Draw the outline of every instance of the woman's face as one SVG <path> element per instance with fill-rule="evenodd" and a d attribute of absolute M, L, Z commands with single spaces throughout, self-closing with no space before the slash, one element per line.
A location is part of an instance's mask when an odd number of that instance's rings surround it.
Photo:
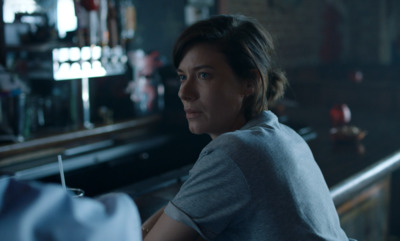
<path fill-rule="evenodd" d="M 214 138 L 226 132 L 233 131 L 241 128 L 246 123 L 242 108 L 243 99 L 247 93 L 246 82 L 238 78 L 227 63 L 224 55 L 215 47 L 209 44 L 196 44 L 187 51 L 179 65 L 177 72 L 181 83 L 178 95 L 183 104 L 190 131 L 195 134 L 207 134 Z"/>

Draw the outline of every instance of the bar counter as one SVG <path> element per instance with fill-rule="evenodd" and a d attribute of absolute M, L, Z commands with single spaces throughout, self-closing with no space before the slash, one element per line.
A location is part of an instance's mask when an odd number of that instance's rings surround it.
<path fill-rule="evenodd" d="M 306 123 L 315 131 L 316 137 L 308 141 L 309 146 L 313 152 L 314 156 L 324 175 L 327 183 L 330 188 L 334 200 L 336 204 L 340 204 L 342 200 L 355 194 L 368 185 L 400 168 L 400 118 L 398 113 L 386 115 L 362 111 L 352 110 L 352 118 L 349 124 L 356 126 L 367 133 L 365 137 L 360 141 L 338 142 L 333 141 L 330 135 L 331 122 L 329 116 L 329 109 L 309 109 L 303 108 L 300 110 L 294 110 L 289 114 L 298 121 Z"/>
<path fill-rule="evenodd" d="M 399 197 L 398 192 L 391 191 L 400 184 L 390 182 L 399 176 L 400 162 L 400 117 L 398 113 L 385 115 L 372 112 L 352 110 L 352 119 L 350 124 L 366 131 L 367 135 L 359 141 L 335 143 L 330 136 L 331 123 L 329 116 L 329 108 L 296 107 L 287 109 L 283 117 L 284 122 L 299 132 L 308 143 L 324 175 L 339 213 L 343 221 L 343 226 L 353 232 L 353 237 L 362 240 L 357 233 L 366 227 L 354 227 L 361 213 L 366 213 L 365 209 L 354 211 L 357 207 L 374 206 L 373 212 L 385 213 L 384 218 L 375 220 L 380 226 L 376 235 L 382 235 L 387 229 L 390 212 L 400 214 L 397 206 L 392 203 L 398 203 Z M 137 137 L 127 143 L 125 149 L 129 150 L 126 155 L 136 157 L 114 160 L 103 160 L 105 153 L 111 153 L 113 148 L 100 147 L 99 151 L 81 156 L 77 155 L 66 160 L 67 172 L 69 167 L 74 174 L 66 173 L 66 177 L 71 185 L 89 190 L 88 196 L 94 196 L 101 195 L 102 189 L 91 192 L 91 187 L 108 185 L 115 180 L 114 186 L 109 186 L 106 192 L 113 191 L 120 191 L 129 194 L 135 201 L 140 211 L 143 220 L 168 202 L 178 191 L 180 186 L 184 181 L 200 150 L 209 140 L 203 136 L 198 136 L 182 134 L 173 129 L 164 128 L 162 132 L 157 131 L 145 140 Z M 42 170 L 40 165 L 35 165 L 36 171 L 30 176 L 21 168 L 3 166 L 0 171 L 9 170 L 8 174 L 19 176 L 18 173 L 25 173 L 25 179 L 34 179 L 57 182 L 56 152 L 47 155 L 47 159 L 54 159 L 54 163 L 51 162 L 53 179 L 43 179 L 38 170 Z M 30 150 L 29 155 L 35 155 L 33 149 L 39 149 L 40 140 L 1 147 L 0 157 L 7 152 L 21 152 L 25 148 Z M 80 165 L 87 161 L 91 163 L 84 167 L 108 164 L 100 169 L 96 169 L 91 175 L 87 171 L 67 165 L 75 163 Z M 111 137 L 114 130 L 109 126 L 102 129 L 91 130 L 83 133 L 97 135 L 98 130 L 104 132 Z M 136 152 L 133 150 L 139 145 L 153 147 L 153 154 L 144 147 Z M 115 127 L 124 134 L 124 126 L 120 125 Z M 144 123 L 130 123 L 129 128 Z M 83 177 L 74 179 L 79 171 Z M 126 178 L 125 183 L 115 181 Z M 135 178 L 128 180 L 124 175 Z M 120 149 L 112 151 L 121 154 Z M 117 169 L 111 169 L 118 165 L 122 166 Z M 97 180 L 95 176 L 103 176 Z M 92 177 L 93 182 L 87 182 Z M 64 137 L 71 137 L 67 133 Z M 144 153 L 150 157 L 143 157 Z M 398 226 L 397 218 L 394 222 Z M 86 182 L 86 186 L 80 184 Z M 101 143 L 107 140 L 102 139 Z"/>

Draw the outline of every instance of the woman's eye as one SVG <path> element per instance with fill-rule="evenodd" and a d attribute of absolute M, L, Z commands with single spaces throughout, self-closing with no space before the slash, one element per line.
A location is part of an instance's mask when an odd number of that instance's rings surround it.
<path fill-rule="evenodd" d="M 204 72 L 200 72 L 198 75 L 199 78 L 202 79 L 209 79 L 210 78 L 210 74 Z"/>
<path fill-rule="evenodd" d="M 181 74 L 178 74 L 178 77 L 177 77 L 180 82 L 181 82 L 186 79 L 186 76 Z"/>

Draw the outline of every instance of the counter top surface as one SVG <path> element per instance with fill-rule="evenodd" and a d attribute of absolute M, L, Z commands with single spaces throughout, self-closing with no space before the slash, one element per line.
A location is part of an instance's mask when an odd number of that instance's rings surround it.
<path fill-rule="evenodd" d="M 326 181 L 329 187 L 336 185 L 359 172 L 367 169 L 378 162 L 386 159 L 400 150 L 400 118 L 397 116 L 386 116 L 374 114 L 374 112 L 367 113 L 354 111 L 352 114 L 352 119 L 349 124 L 359 128 L 367 133 L 365 137 L 360 141 L 350 142 L 334 142 L 331 138 L 329 131 L 331 127 L 329 116 L 329 110 L 318 110 L 307 109 L 300 111 L 295 111 L 290 115 L 295 117 L 299 120 L 309 124 L 317 135 L 316 138 L 309 140 L 308 143 L 320 168 L 325 176 Z"/>

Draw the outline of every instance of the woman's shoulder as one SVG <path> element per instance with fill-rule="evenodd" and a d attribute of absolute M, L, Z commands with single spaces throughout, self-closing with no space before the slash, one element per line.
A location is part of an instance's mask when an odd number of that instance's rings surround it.
<path fill-rule="evenodd" d="M 259 133 L 257 135 L 258 130 L 237 130 L 237 131 L 225 133 L 216 138 L 207 145 L 201 152 L 200 157 L 207 156 L 211 156 L 215 157 L 219 156 L 228 157 L 236 162 L 243 158 L 251 153 L 263 152 L 266 150 L 261 150 L 265 148 L 260 146 L 263 141 L 265 144 L 265 139 L 260 137 Z"/>
<path fill-rule="evenodd" d="M 273 121 L 274 122 L 260 122 L 254 125 L 249 125 L 246 127 L 236 131 L 224 133 L 209 143 L 203 150 L 202 154 L 209 154 L 216 151 L 225 153 L 227 155 L 232 157 L 253 155 L 266 157 L 267 156 L 273 157 L 278 154 L 282 156 L 282 153 L 275 150 L 284 150 L 289 153 L 293 152 L 292 148 L 297 147 L 301 147 L 301 149 L 306 149 L 304 140 L 293 130 L 277 122 Z"/>
<path fill-rule="evenodd" d="M 251 132 L 247 130 L 236 130 L 238 131 L 228 132 L 223 134 L 214 139 L 207 147 L 210 149 L 212 149 L 219 148 L 217 149 L 234 148 L 239 146 L 243 146 L 242 147 L 251 140 L 252 136 Z"/>

